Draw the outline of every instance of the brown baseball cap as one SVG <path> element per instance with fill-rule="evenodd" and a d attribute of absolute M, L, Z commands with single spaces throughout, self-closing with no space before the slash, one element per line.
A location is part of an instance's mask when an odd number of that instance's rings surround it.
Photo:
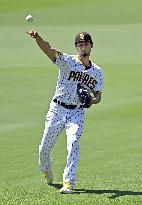
<path fill-rule="evenodd" d="M 92 45 L 93 47 L 93 42 L 91 37 L 89 33 L 87 32 L 80 32 L 79 34 L 78 32 L 75 38 L 75 46 L 76 46 L 78 42 L 90 42 Z"/>

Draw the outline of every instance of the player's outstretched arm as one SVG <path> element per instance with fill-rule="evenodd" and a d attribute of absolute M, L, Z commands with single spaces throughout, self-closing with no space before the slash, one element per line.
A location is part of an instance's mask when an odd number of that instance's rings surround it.
<path fill-rule="evenodd" d="M 50 46 L 50 44 L 42 39 L 42 38 L 37 32 L 37 31 L 32 30 L 28 32 L 27 33 L 33 38 L 35 38 L 38 45 L 43 52 L 54 62 L 56 61 L 56 50 Z"/>

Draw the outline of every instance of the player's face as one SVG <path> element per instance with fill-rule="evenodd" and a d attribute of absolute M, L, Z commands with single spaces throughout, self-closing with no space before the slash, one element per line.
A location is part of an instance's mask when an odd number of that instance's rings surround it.
<path fill-rule="evenodd" d="M 83 57 L 90 56 L 92 45 L 90 42 L 78 42 L 76 46 L 78 54 Z"/>

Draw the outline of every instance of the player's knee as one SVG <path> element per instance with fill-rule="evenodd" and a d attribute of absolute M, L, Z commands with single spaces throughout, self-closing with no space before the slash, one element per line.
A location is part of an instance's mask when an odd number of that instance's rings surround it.
<path fill-rule="evenodd" d="M 48 149 L 41 144 L 39 147 L 39 156 L 42 156 L 47 154 L 48 153 Z"/>

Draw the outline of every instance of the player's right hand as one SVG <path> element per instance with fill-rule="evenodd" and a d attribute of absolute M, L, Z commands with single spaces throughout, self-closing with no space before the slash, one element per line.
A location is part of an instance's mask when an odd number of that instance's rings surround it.
<path fill-rule="evenodd" d="M 38 35 L 37 31 L 32 30 L 26 33 L 29 34 L 32 38 L 36 38 Z"/>

